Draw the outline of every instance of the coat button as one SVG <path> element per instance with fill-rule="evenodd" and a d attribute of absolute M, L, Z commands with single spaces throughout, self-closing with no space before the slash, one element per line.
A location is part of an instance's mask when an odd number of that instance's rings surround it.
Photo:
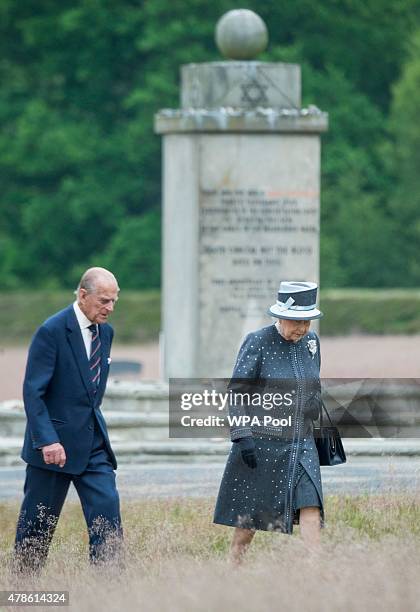
<path fill-rule="evenodd" d="M 93 430 L 94 429 L 93 425 L 89 425 L 88 428 L 89 430 Z"/>

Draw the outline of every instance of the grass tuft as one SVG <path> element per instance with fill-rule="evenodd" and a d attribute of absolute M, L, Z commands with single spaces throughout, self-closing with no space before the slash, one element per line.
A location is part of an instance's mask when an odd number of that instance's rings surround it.
<path fill-rule="evenodd" d="M 87 536 L 81 509 L 77 503 L 67 503 L 59 522 L 46 568 L 38 578 L 28 577 L 17 584 L 10 572 L 11 551 L 18 508 L 16 503 L 0 503 L 0 589 L 70 590 L 70 602 L 80 612 L 93 612 L 105 609 L 184 612 L 239 610 L 243 611 L 276 609 L 322 611 L 380 609 L 384 612 L 400 609 L 417 611 L 420 594 L 420 494 L 388 495 L 326 496 L 327 523 L 322 535 L 322 545 L 318 553 L 308 551 L 299 537 L 258 532 L 245 564 L 235 571 L 226 561 L 232 532 L 230 528 L 211 524 L 214 499 L 150 500 L 125 503 L 122 508 L 125 534 L 125 569 L 111 566 L 90 567 L 87 560 Z"/>

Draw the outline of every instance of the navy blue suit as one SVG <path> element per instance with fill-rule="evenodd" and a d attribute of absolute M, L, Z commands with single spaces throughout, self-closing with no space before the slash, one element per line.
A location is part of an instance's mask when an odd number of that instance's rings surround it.
<path fill-rule="evenodd" d="M 90 536 L 90 556 L 93 561 L 111 553 L 110 547 L 103 553 L 111 530 L 116 541 L 122 534 L 118 494 L 115 483 L 116 459 L 111 447 L 105 421 L 100 409 L 109 370 L 109 357 L 113 334 L 112 327 L 106 323 L 99 325 L 101 360 L 100 381 L 98 387 L 93 383 L 87 355 L 80 328 L 72 304 L 45 321 L 34 335 L 29 351 L 23 389 L 23 393 L 27 422 L 23 448 L 21 456 L 28 463 L 24 491 L 25 495 L 19 518 L 16 539 L 16 549 L 24 563 L 44 563 L 50 541 L 70 484 L 74 483 L 81 501 Z M 45 463 L 40 448 L 59 441 L 66 451 L 65 467 Z"/>

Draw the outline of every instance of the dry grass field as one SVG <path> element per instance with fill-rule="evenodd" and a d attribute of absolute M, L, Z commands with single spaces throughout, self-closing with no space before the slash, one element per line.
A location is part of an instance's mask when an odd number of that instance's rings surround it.
<path fill-rule="evenodd" d="M 10 554 L 18 506 L 14 503 L 0 504 L 0 589 L 69 590 L 70 608 L 81 612 L 112 611 L 116 610 L 149 612 L 270 611 L 275 610 L 315 612 L 376 611 L 387 612 L 420 610 L 420 493 L 401 496 L 391 494 L 378 496 L 366 495 L 357 497 L 331 496 L 326 497 L 326 525 L 320 550 L 312 553 L 304 547 L 297 530 L 293 536 L 258 532 L 244 566 L 235 569 L 226 560 L 232 529 L 211 524 L 214 500 L 183 500 L 131 502 L 123 504 L 126 562 L 122 570 L 111 565 L 91 568 L 87 561 L 87 539 L 80 507 L 74 503 L 66 504 L 53 541 L 48 563 L 41 576 L 17 581 L 10 572 Z"/>

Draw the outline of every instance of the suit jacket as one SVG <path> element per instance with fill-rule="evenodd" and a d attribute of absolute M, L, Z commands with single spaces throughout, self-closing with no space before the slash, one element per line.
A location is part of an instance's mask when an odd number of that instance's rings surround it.
<path fill-rule="evenodd" d="M 75 474 L 81 474 L 87 466 L 93 441 L 95 418 L 101 430 L 114 468 L 118 467 L 111 447 L 106 426 L 100 407 L 104 393 L 109 370 L 108 360 L 113 336 L 113 328 L 106 323 L 99 325 L 101 345 L 101 367 L 100 382 L 95 394 L 91 379 L 87 355 L 79 325 L 72 304 L 46 320 L 36 332 L 30 345 L 23 387 L 23 396 L 27 422 L 23 448 L 21 456 L 23 460 L 34 466 L 54 471 Z M 51 444 L 59 441 L 65 449 L 67 459 L 63 469 L 57 465 L 45 464 L 40 447 Z"/>

